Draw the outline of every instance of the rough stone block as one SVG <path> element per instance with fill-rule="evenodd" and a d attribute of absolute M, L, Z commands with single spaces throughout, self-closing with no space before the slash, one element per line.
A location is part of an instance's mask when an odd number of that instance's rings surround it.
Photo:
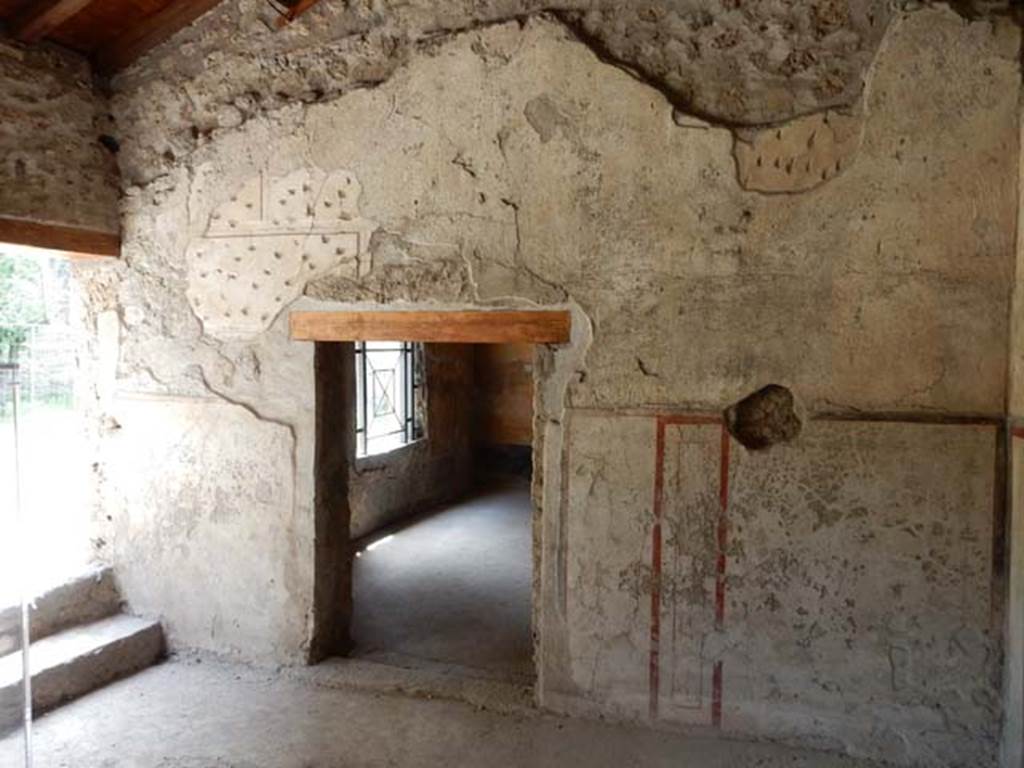
<path fill-rule="evenodd" d="M 119 615 L 69 629 L 32 644 L 29 657 L 31 672 L 33 711 L 40 713 L 152 665 L 163 655 L 165 645 L 160 623 L 129 616 Z M 17 700 L 22 683 L 22 658 L 20 653 L 0 658 L 0 702 Z"/>
<path fill-rule="evenodd" d="M 95 621 L 115 613 L 121 608 L 121 599 L 110 568 L 100 568 L 72 579 L 49 590 L 35 598 L 30 607 L 31 636 L 33 641 L 44 638 L 74 625 Z M 13 606 L 0 611 L 0 656 L 17 647 L 20 641 L 21 619 L 21 606 Z"/>

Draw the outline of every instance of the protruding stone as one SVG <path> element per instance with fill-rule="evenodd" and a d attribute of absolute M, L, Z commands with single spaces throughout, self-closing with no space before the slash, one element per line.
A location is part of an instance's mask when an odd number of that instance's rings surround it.
<path fill-rule="evenodd" d="M 794 397 L 788 388 L 779 385 L 771 384 L 746 397 L 727 409 L 725 413 L 726 423 L 731 434 L 748 449 L 755 450 L 767 448 L 777 443 L 790 442 L 798 436 L 802 427 L 802 423 L 794 408 Z"/>

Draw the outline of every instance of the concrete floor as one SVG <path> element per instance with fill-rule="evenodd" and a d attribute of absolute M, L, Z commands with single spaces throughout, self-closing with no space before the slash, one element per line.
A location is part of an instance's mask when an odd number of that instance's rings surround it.
<path fill-rule="evenodd" d="M 310 669 L 269 671 L 198 658 L 172 660 L 101 690 L 40 718 L 35 724 L 35 765 L 39 768 L 346 768 L 389 766 L 446 766 L 498 768 L 521 766 L 535 768 L 654 766 L 697 768 L 868 768 L 871 763 L 774 745 L 728 741 L 548 715 L 523 707 L 500 713 L 483 704 L 435 698 L 421 690 L 411 695 L 359 687 L 350 670 L 362 662 L 341 660 Z M 20 767 L 20 737 L 0 739 L 0 766 Z M 380 679 L 393 673 L 383 666 Z"/>
<path fill-rule="evenodd" d="M 440 509 L 402 528 L 367 540 L 374 543 L 355 560 L 354 577 L 353 656 L 405 666 L 431 665 L 504 680 L 531 680 L 533 676 L 531 628 L 531 506 L 529 481 L 512 478 L 494 482 L 461 502 Z"/>

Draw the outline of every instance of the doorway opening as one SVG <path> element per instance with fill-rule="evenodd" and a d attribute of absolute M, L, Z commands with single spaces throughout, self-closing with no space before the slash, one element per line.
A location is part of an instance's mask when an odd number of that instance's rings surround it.
<path fill-rule="evenodd" d="M 438 665 L 477 674 L 518 680 L 531 677 L 531 558 L 530 447 L 532 440 L 532 347 L 528 345 L 475 345 L 427 344 L 423 346 L 424 429 L 420 438 L 384 453 L 358 458 L 349 476 L 350 530 L 354 547 L 352 656 L 401 666 Z M 367 412 L 387 412 L 389 403 L 410 401 L 399 389 L 402 377 L 377 372 L 367 394 L 380 396 Z M 380 394 L 390 384 L 392 393 Z"/>
<path fill-rule="evenodd" d="M 503 313 L 558 316 L 565 326 L 555 335 L 513 335 L 460 328 L 456 315 L 486 315 L 492 324 L 500 313 L 352 313 L 323 313 L 349 315 L 355 325 L 329 328 L 328 337 L 354 340 L 318 341 L 316 348 L 317 416 L 316 474 L 317 566 L 312 661 L 339 654 L 396 666 L 525 683 L 533 681 L 532 583 L 539 564 L 534 560 L 532 497 L 536 344 L 568 341 L 568 313 Z M 433 329 L 409 329 L 396 319 L 418 314 L 445 316 Z M 389 315 L 386 327 L 370 332 L 363 315 Z"/>
<path fill-rule="evenodd" d="M 78 363 L 84 339 L 84 322 L 80 313 L 80 299 L 71 261 L 56 252 L 0 243 L 0 361 L 7 375 L 0 382 L 0 613 L 20 600 L 20 585 L 33 598 L 87 569 L 92 557 L 87 499 L 89 458 Z M 16 468 L 20 468 L 23 528 L 17 524 L 14 493 Z M 18 382 L 20 395 L 16 425 L 12 383 Z"/>

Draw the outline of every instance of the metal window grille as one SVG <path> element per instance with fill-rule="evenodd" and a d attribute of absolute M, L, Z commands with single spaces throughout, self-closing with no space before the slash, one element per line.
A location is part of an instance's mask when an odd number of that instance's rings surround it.
<path fill-rule="evenodd" d="M 380 454 L 402 446 L 422 437 L 423 348 L 417 342 L 356 342 L 355 347 L 356 391 L 356 452 L 358 457 Z"/>

